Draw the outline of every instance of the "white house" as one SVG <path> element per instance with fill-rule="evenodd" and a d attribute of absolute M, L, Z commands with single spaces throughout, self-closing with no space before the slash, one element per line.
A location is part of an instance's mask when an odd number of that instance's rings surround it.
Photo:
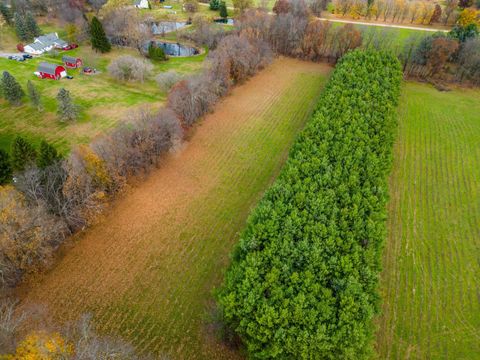
<path fill-rule="evenodd" d="M 134 5 L 136 8 L 143 9 L 149 9 L 150 7 L 149 1 L 147 0 L 135 0 Z"/>
<path fill-rule="evenodd" d="M 62 49 L 66 48 L 69 44 L 63 40 L 59 38 L 57 33 L 51 33 L 49 34 L 40 36 L 35 38 L 34 42 L 25 46 L 24 49 L 25 52 L 30 54 L 39 55 L 49 51 L 55 48 Z"/>

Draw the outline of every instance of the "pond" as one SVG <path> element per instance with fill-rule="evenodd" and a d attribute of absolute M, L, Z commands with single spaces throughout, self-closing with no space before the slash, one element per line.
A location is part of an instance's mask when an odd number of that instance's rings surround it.
<path fill-rule="evenodd" d="M 226 25 L 234 25 L 234 19 L 230 18 L 226 19 L 221 18 L 219 19 L 215 19 L 214 22 L 217 23 L 223 24 Z"/>
<path fill-rule="evenodd" d="M 155 35 L 160 35 L 174 31 L 181 29 L 188 25 L 188 23 L 186 22 L 175 22 L 165 21 L 163 22 L 153 23 L 152 28 L 152 33 Z"/>
<path fill-rule="evenodd" d="M 152 40 L 145 45 L 145 49 L 148 50 L 148 48 L 152 43 L 159 47 L 163 49 L 165 53 L 169 56 L 191 56 L 199 54 L 199 50 L 193 47 L 185 45 L 178 43 L 173 43 L 161 41 Z"/>

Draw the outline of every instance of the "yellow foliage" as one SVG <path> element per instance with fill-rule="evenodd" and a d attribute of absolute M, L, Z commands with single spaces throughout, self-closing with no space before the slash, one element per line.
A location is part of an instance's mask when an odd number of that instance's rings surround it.
<path fill-rule="evenodd" d="M 38 332 L 34 332 L 28 335 L 18 346 L 15 354 L 10 356 L 9 359 L 14 360 L 54 360 L 65 359 L 73 355 L 74 350 L 73 345 L 69 343 L 58 333 L 48 333 L 42 331 Z"/>
<path fill-rule="evenodd" d="M 88 146 L 79 146 L 79 151 L 84 161 L 86 170 L 96 183 L 102 187 L 107 188 L 112 185 L 112 179 L 108 172 L 104 161 L 97 156 Z"/>
<path fill-rule="evenodd" d="M 473 8 L 465 8 L 460 14 L 458 21 L 458 24 L 465 27 L 466 26 L 473 24 L 480 25 L 480 11 L 476 10 Z"/>

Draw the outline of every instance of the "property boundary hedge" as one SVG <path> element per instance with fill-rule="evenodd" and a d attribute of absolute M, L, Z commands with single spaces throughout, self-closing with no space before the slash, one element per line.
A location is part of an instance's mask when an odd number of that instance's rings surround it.
<path fill-rule="evenodd" d="M 387 180 L 391 165 L 392 150 L 396 127 L 395 109 L 398 101 L 402 74 L 400 64 L 394 56 L 386 53 L 358 50 L 349 53 L 339 62 L 321 98 L 317 108 L 306 127 L 294 144 L 284 169 L 250 216 L 246 227 L 234 252 L 224 283 L 217 296 L 225 321 L 243 340 L 251 357 L 261 359 L 362 359 L 372 356 L 373 317 L 379 310 L 378 278 L 381 267 L 381 254 L 385 233 L 386 205 L 388 194 Z"/>

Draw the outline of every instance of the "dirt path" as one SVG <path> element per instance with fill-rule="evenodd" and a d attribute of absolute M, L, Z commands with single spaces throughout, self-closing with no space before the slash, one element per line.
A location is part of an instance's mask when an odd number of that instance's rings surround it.
<path fill-rule="evenodd" d="M 100 223 L 79 236 L 76 243 L 49 273 L 36 280 L 34 285 L 23 287 L 23 305 L 43 303 L 58 321 L 74 319 L 83 313 L 92 312 L 100 332 L 120 334 L 134 343 L 141 352 L 169 355 L 172 359 L 231 359 L 237 356 L 209 335 L 208 330 L 215 327 L 210 319 L 209 307 L 212 302 L 212 290 L 220 281 L 232 247 L 237 241 L 249 210 L 281 167 L 289 147 L 315 101 L 330 70 L 328 66 L 287 59 L 280 59 L 247 83 L 235 89 L 198 128 L 190 141 L 181 152 L 167 159 L 160 169 L 153 172 L 146 181 L 119 200 Z"/>
<path fill-rule="evenodd" d="M 318 19 L 323 21 L 327 21 L 341 23 L 347 23 L 360 25 L 373 26 L 404 29 L 417 30 L 431 32 L 448 32 L 449 30 L 433 28 L 409 26 L 400 25 L 383 23 L 367 22 L 340 19 L 330 18 L 319 17 Z"/>

